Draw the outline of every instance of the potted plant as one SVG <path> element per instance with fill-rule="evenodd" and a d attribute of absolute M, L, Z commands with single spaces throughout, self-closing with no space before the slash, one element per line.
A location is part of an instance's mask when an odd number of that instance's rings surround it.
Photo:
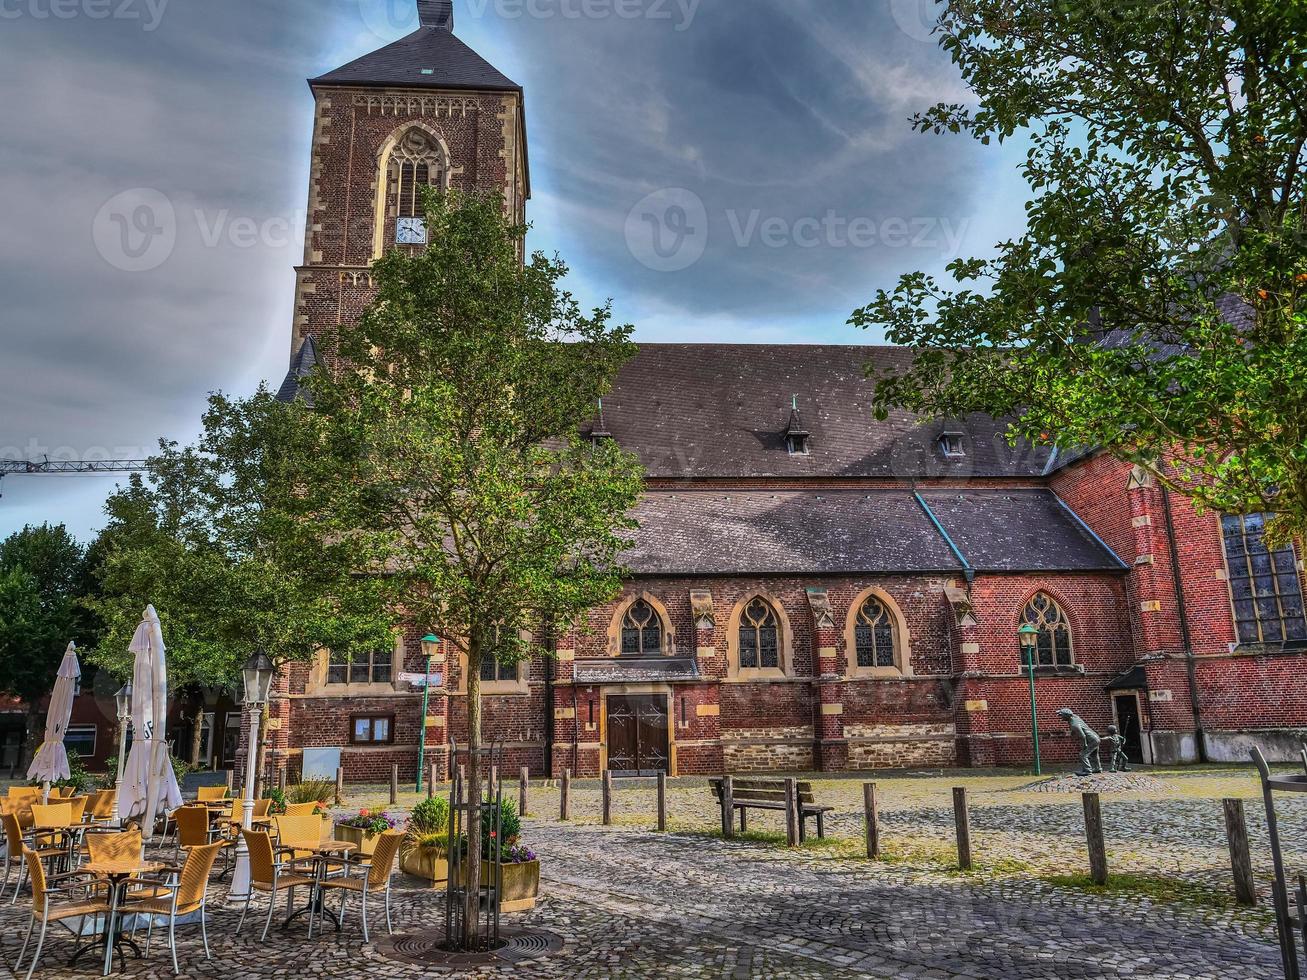
<path fill-rule="evenodd" d="M 335 836 L 337 840 L 352 842 L 357 845 L 356 855 L 370 856 L 374 853 L 378 836 L 396 826 L 398 822 L 383 811 L 372 811 L 364 808 L 357 815 L 337 821 L 335 825 Z"/>
<path fill-rule="evenodd" d="M 502 800 L 498 833 L 490 820 L 482 820 L 481 857 L 482 861 L 481 878 L 484 883 L 493 873 L 493 855 L 498 847 L 502 873 L 500 903 L 500 911 L 504 913 L 524 911 L 534 907 L 539 891 L 540 874 L 538 858 L 533 850 L 521 842 L 521 821 L 512 800 Z"/>
<path fill-rule="evenodd" d="M 434 884 L 446 884 L 448 877 L 448 824 L 449 808 L 448 801 L 442 797 L 435 797 L 420 802 L 413 810 L 406 829 L 407 834 L 400 852 L 400 866 L 404 872 L 418 878 L 430 881 Z"/>

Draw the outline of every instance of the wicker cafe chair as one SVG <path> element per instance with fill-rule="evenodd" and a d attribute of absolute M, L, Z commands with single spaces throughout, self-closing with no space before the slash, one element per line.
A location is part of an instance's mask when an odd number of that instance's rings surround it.
<path fill-rule="evenodd" d="M 348 895 L 352 892 L 361 894 L 361 914 L 364 942 L 370 942 L 368 922 L 368 896 L 381 892 L 383 896 L 387 932 L 393 934 L 390 898 L 394 867 L 406 832 L 402 830 L 388 830 L 378 836 L 371 864 L 364 876 L 327 878 L 320 882 L 320 887 L 341 890 L 341 907 L 340 916 L 343 923 Z"/>
<path fill-rule="evenodd" d="M 33 817 L 33 828 L 38 830 L 67 828 L 73 824 L 73 806 L 71 801 L 51 804 L 33 804 L 31 808 Z"/>
<path fill-rule="evenodd" d="M 179 855 L 183 852 L 188 854 L 194 848 L 206 846 L 216 842 L 221 849 L 234 846 L 234 840 L 222 834 L 219 829 L 210 824 L 208 808 L 202 805 L 191 805 L 178 808 L 173 813 L 176 826 L 175 855 Z"/>
<path fill-rule="evenodd" d="M 279 847 L 292 849 L 291 858 L 295 860 L 311 857 L 315 851 L 294 849 L 295 844 L 314 844 L 323 839 L 324 823 L 320 816 L 310 814 L 297 816 L 276 816 L 274 820 Z"/>
<path fill-rule="evenodd" d="M 7 799 L 14 802 L 25 800 L 30 801 L 41 798 L 42 793 L 42 788 L 38 786 L 10 786 L 7 791 Z"/>
<path fill-rule="evenodd" d="M 250 887 L 236 932 L 238 936 L 248 913 L 254 890 L 269 892 L 269 906 L 261 941 L 266 941 L 276 903 L 277 892 L 281 889 L 287 889 L 288 908 L 293 905 L 294 890 L 299 887 L 314 888 L 315 878 L 298 874 L 292 862 L 276 862 L 270 833 L 260 830 L 242 830 L 247 845 L 250 865 Z M 310 937 L 312 930 L 312 922 L 310 918 Z"/>
<path fill-rule="evenodd" d="M 84 842 L 89 859 L 94 862 L 113 861 L 140 858 L 143 844 L 140 828 L 135 828 L 115 833 L 94 833 L 86 835 Z"/>
<path fill-rule="evenodd" d="M 7 812 L 0 816 L 3 823 L 6 841 L 5 868 L 4 886 L 0 886 L 0 896 L 8 884 L 9 876 L 13 865 L 18 865 L 18 877 L 10 904 L 14 904 L 27 874 L 24 852 L 28 849 L 28 841 L 19 823 L 17 813 Z M 66 853 L 62 847 L 43 844 L 37 845 L 33 834 L 33 850 L 40 860 L 54 859 L 62 856 Z"/>
<path fill-rule="evenodd" d="M 112 817 L 114 805 L 117 799 L 117 789 L 112 789 L 98 791 L 90 805 L 91 818 L 96 819 L 108 819 Z"/>
<path fill-rule="evenodd" d="M 38 853 L 29 848 L 23 848 L 23 854 L 32 884 L 32 918 L 14 970 L 19 970 L 38 920 L 41 926 L 37 944 L 26 977 L 30 979 L 40 959 L 49 924 L 71 918 L 106 914 L 110 910 L 105 896 L 91 898 L 81 897 L 56 905 L 50 900 L 57 896 L 72 894 L 72 889 L 53 884 L 62 880 L 78 879 L 76 885 L 83 890 L 88 884 L 82 872 L 72 872 L 61 875 L 47 876 L 42 860 Z"/>
<path fill-rule="evenodd" d="M 207 935 L 207 895 L 209 876 L 219 851 L 224 846 L 220 840 L 191 848 L 184 864 L 179 870 L 175 868 L 163 894 L 158 891 L 158 883 L 147 879 L 129 879 L 129 883 L 142 886 L 142 891 L 128 893 L 127 899 L 116 914 L 120 916 L 143 914 L 150 917 L 149 936 L 146 947 L 147 956 L 156 917 L 166 917 L 168 922 L 168 940 L 175 974 L 179 973 L 175 935 L 178 918 L 198 911 L 206 959 L 211 959 Z"/>
<path fill-rule="evenodd" d="M 196 800 L 202 802 L 218 801 L 227 799 L 229 795 L 229 789 L 224 785 L 219 786 L 198 786 Z"/>
<path fill-rule="evenodd" d="M 70 823 L 75 825 L 83 823 L 90 799 L 86 796 L 72 797 L 69 801 L 71 808 L 71 819 Z"/>
<path fill-rule="evenodd" d="M 319 804 L 316 802 L 306 802 L 302 803 L 288 803 L 286 806 L 286 811 L 285 815 L 290 817 L 314 815 L 316 809 Z"/>

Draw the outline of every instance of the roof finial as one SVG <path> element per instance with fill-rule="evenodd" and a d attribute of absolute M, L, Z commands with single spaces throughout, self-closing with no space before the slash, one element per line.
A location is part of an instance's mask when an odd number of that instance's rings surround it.
<path fill-rule="evenodd" d="M 797 394 L 792 396 L 792 410 L 797 411 Z"/>
<path fill-rule="evenodd" d="M 417 5 L 420 25 L 424 28 L 438 28 L 452 32 L 453 28 L 453 7 L 452 0 L 417 0 Z"/>

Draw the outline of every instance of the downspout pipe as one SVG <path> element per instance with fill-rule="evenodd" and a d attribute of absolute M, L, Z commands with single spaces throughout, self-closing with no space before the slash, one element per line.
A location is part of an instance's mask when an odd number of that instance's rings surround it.
<path fill-rule="evenodd" d="M 1187 614 L 1186 601 L 1181 573 L 1170 491 L 1163 485 L 1162 490 L 1164 517 L 1169 549 L 1173 587 L 1177 603 L 1177 612 L 1186 667 L 1195 734 L 1197 756 L 1199 763 L 1209 762 L 1201 710 L 1201 694 L 1196 673 L 1196 662 Z"/>
<path fill-rule="evenodd" d="M 931 522 L 938 533 L 946 543 L 956 559 L 961 565 L 969 587 L 974 581 L 975 570 L 952 539 L 920 493 L 914 490 L 913 495 L 921 509 Z"/>

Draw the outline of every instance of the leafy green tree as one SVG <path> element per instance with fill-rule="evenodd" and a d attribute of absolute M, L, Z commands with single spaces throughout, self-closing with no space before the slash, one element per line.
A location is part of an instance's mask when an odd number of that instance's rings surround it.
<path fill-rule="evenodd" d="M 0 692 L 20 699 L 27 708 L 27 734 L 23 749 L 25 767 L 43 738 L 43 701 L 50 693 L 66 646 L 70 641 L 85 642 L 94 625 L 78 603 L 89 585 L 85 549 L 63 527 L 45 524 L 38 527 L 28 526 L 0 542 Z"/>
<path fill-rule="evenodd" d="M 320 437 L 318 418 L 301 404 L 286 405 L 263 389 L 243 401 L 213 394 L 203 417 L 203 433 L 193 446 L 161 441 L 159 453 L 148 461 L 145 479 L 136 475 L 105 504 L 109 521 L 97 545 L 99 594 L 88 602 L 104 622 L 104 634 L 92 658 L 121 678 L 130 676 L 133 661 L 128 646 L 146 605 L 153 602 L 163 623 L 172 689 L 191 691 L 198 712 L 204 710 L 205 692 L 235 686 L 242 663 L 257 646 L 265 649 L 277 665 L 311 660 L 323 647 L 348 653 L 393 644 L 394 633 L 376 581 L 353 575 L 357 558 L 342 543 L 326 540 L 313 523 L 312 502 L 304 495 L 301 479 Z"/>
<path fill-rule="evenodd" d="M 368 568 L 384 573 L 395 614 L 434 632 L 466 657 L 470 755 L 469 795 L 478 795 L 481 736 L 480 667 L 489 658 L 511 666 L 538 650 L 545 630 L 569 630 L 620 589 L 620 555 L 628 546 L 629 514 L 644 484 L 638 461 L 608 440 L 593 444 L 579 435 L 622 364 L 634 352 L 629 326 L 611 326 L 608 306 L 585 313 L 559 283 L 567 271 L 562 262 L 537 253 L 524 263 L 520 256 L 525 228 L 507 224 L 499 198 L 454 194 L 426 198 L 429 247 L 414 255 L 395 249 L 372 266 L 379 293 L 357 327 L 341 334 L 335 368 L 318 372 L 308 383 L 329 431 L 312 494 L 324 501 L 323 528 L 368 556 Z"/>
<path fill-rule="evenodd" d="M 1307 157 L 1307 5 L 1300 0 L 1165 0 L 1071 3 L 1042 0 L 955 0 L 943 6 L 937 34 L 977 97 L 978 105 L 937 105 L 915 118 L 921 131 L 968 133 L 985 143 L 1021 135 L 1030 141 L 1022 171 L 1032 191 L 1025 234 L 998 244 L 993 257 L 958 260 L 949 269 L 962 288 L 948 288 L 926 274 L 911 274 L 852 316 L 855 325 L 884 327 L 889 340 L 921 350 L 910 370 L 877 376 L 877 406 L 959 417 L 975 410 L 1013 419 L 1010 435 L 1038 444 L 1101 448 L 1143 466 L 1202 506 L 1230 512 L 1266 511 L 1277 515 L 1268 528 L 1279 539 L 1307 532 L 1307 338 L 1303 323 L 1307 288 Z"/>

